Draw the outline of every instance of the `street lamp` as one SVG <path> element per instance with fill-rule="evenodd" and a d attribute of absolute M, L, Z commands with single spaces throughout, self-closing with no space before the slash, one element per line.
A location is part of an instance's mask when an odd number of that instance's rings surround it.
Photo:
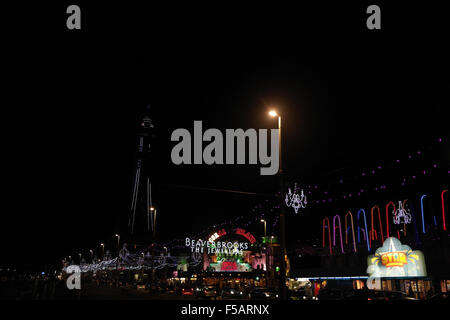
<path fill-rule="evenodd" d="M 162 247 L 165 249 L 166 255 L 167 257 L 168 251 L 167 247 Z"/>
<path fill-rule="evenodd" d="M 286 277 L 285 254 L 286 250 L 285 235 L 285 229 L 286 231 L 285 222 L 285 211 L 282 194 L 284 190 L 284 182 L 282 166 L 282 143 L 281 136 L 282 138 L 281 125 L 281 117 L 276 111 L 272 110 L 268 113 L 272 117 L 278 117 L 278 127 L 279 133 L 278 137 L 279 151 L 279 169 L 278 173 L 279 177 L 280 199 L 280 215 L 279 219 L 280 223 L 280 279 L 281 299 L 285 300 L 287 295 L 286 288 Z"/>
<path fill-rule="evenodd" d="M 118 253 L 119 255 L 120 247 L 120 235 L 119 234 L 115 234 L 115 235 L 117 238 L 117 243 Z"/>
<path fill-rule="evenodd" d="M 101 257 L 103 261 L 104 253 L 104 243 L 100 243 L 100 245 L 102 249 L 102 256 Z"/>
<path fill-rule="evenodd" d="M 279 134 L 278 138 L 279 152 L 279 174 L 283 173 L 282 172 L 282 153 L 281 132 L 281 116 L 277 114 L 277 112 L 273 110 L 269 111 L 269 113 L 270 117 L 278 117 L 278 124 Z"/>
<path fill-rule="evenodd" d="M 153 207 L 150 207 L 150 211 L 154 214 L 153 221 L 153 240 L 155 240 L 156 234 L 156 215 L 157 211 L 155 207 L 151 206 Z"/>
<path fill-rule="evenodd" d="M 264 238 L 266 238 L 266 220 L 262 219 L 261 218 L 261 222 L 264 223 Z"/>

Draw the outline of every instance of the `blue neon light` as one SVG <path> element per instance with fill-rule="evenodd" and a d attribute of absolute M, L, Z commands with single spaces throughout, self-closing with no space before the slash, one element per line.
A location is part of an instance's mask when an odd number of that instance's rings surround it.
<path fill-rule="evenodd" d="M 426 233 L 425 228 L 424 215 L 424 211 L 423 200 L 427 195 L 425 194 L 421 196 L 421 206 L 422 222 L 422 230 L 424 234 Z"/>
<path fill-rule="evenodd" d="M 364 209 L 361 208 L 357 213 L 358 231 L 358 243 L 360 240 L 360 236 L 359 219 L 359 215 L 361 211 L 364 213 L 363 218 L 364 216 L 365 229 L 366 239 L 368 251 L 370 251 L 370 247 L 369 240 L 368 232 L 366 218 L 366 214 L 364 210 Z"/>

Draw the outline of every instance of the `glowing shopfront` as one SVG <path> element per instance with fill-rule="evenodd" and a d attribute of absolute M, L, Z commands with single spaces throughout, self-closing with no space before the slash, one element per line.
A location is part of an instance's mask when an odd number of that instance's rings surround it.
<path fill-rule="evenodd" d="M 367 282 L 367 286 L 371 289 L 394 291 L 402 291 L 413 297 L 422 298 L 429 296 L 433 288 L 431 278 L 427 276 L 424 254 L 417 250 L 414 251 L 407 245 L 402 244 L 398 238 L 391 237 L 386 239 L 381 247 L 377 249 L 374 255 L 370 255 L 367 260 L 368 264 L 367 271 L 369 275 Z"/>

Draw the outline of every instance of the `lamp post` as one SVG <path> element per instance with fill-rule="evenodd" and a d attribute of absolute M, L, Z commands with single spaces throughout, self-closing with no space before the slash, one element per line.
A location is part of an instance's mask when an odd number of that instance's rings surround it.
<path fill-rule="evenodd" d="M 264 219 L 259 220 L 263 223 L 264 223 L 264 233 L 265 251 L 265 261 L 266 285 L 267 286 L 269 276 L 268 275 L 268 252 L 267 241 L 266 224 L 266 220 Z"/>
<path fill-rule="evenodd" d="M 155 241 L 156 235 L 156 215 L 157 211 L 155 207 L 151 206 L 153 207 L 150 207 L 150 212 L 154 214 L 153 219 L 153 241 Z"/>
<path fill-rule="evenodd" d="M 153 207 L 150 207 L 150 211 L 154 214 L 153 219 L 153 233 L 152 238 L 151 257 L 151 267 L 152 273 L 151 278 L 150 293 L 152 293 L 152 289 L 153 283 L 155 279 L 154 260 L 154 252 L 156 237 L 156 215 L 157 211 L 155 207 L 151 206 Z"/>
<path fill-rule="evenodd" d="M 119 257 L 120 247 L 120 236 L 119 234 L 115 234 L 115 235 L 117 238 L 117 249 L 118 255 Z"/>
<path fill-rule="evenodd" d="M 102 253 L 101 258 L 103 261 L 104 255 L 104 243 L 100 243 L 100 245 L 102 249 L 102 252 L 101 250 Z"/>
<path fill-rule="evenodd" d="M 273 110 L 268 113 L 272 117 L 278 117 L 278 126 L 279 134 L 278 138 L 279 150 L 279 170 L 278 172 L 279 176 L 280 198 L 280 214 L 279 218 L 280 224 L 280 288 L 281 292 L 280 299 L 285 300 L 287 295 L 286 286 L 286 268 L 285 261 L 286 249 L 285 228 L 286 230 L 285 221 L 285 211 L 282 194 L 284 190 L 284 182 L 282 164 L 282 143 L 281 120 L 281 116 L 275 111 Z"/>
<path fill-rule="evenodd" d="M 266 220 L 262 219 L 261 218 L 261 222 L 264 223 L 264 238 L 266 238 Z"/>
<path fill-rule="evenodd" d="M 91 263 L 93 263 L 93 250 L 92 249 L 88 250 L 90 251 L 91 257 Z"/>

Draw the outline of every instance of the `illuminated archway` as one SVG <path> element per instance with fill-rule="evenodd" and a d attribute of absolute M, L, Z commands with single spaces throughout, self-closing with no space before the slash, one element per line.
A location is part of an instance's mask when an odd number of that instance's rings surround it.
<path fill-rule="evenodd" d="M 345 233 L 346 231 L 345 237 L 345 241 L 347 245 L 348 243 L 348 234 L 347 221 L 347 217 L 350 216 L 351 228 L 352 232 L 352 236 L 354 251 L 355 252 L 357 251 L 356 246 L 355 236 L 353 218 L 352 214 L 349 210 L 348 212 L 345 216 L 344 221 L 345 219 Z"/>
<path fill-rule="evenodd" d="M 377 233 L 374 227 L 374 210 L 375 208 L 378 212 L 379 227 L 380 231 L 381 239 L 381 243 L 385 242 L 384 241 L 384 236 L 382 224 L 381 213 L 380 209 L 378 205 L 374 205 L 371 209 L 371 223 L 370 240 L 375 240 L 375 239 L 378 240 L 377 235 Z M 371 245 L 371 241 L 370 241 L 370 245 Z"/>
<path fill-rule="evenodd" d="M 333 218 L 333 246 L 337 245 L 336 244 L 335 238 L 336 234 L 336 226 L 337 228 L 335 221 L 336 223 L 336 217 L 339 223 L 339 227 L 340 237 L 341 249 L 342 255 L 344 252 L 343 245 L 342 230 L 341 225 L 341 221 L 339 215 L 335 215 Z"/>
<path fill-rule="evenodd" d="M 427 195 L 425 194 L 423 195 L 422 195 L 420 200 L 421 204 L 421 209 L 422 225 L 422 232 L 425 234 L 426 233 L 425 228 L 424 211 L 424 205 L 423 201 L 426 196 L 427 198 Z"/>
<path fill-rule="evenodd" d="M 449 191 L 447 190 L 443 190 L 441 193 L 441 198 L 442 214 L 443 226 L 443 230 L 446 231 L 446 223 L 445 212 L 444 195 L 444 194 Z"/>
<path fill-rule="evenodd" d="M 368 251 L 370 251 L 369 236 L 367 227 L 366 214 L 364 209 L 362 208 L 357 212 L 357 216 L 358 234 L 358 243 L 360 240 L 360 234 L 359 221 L 360 213 L 363 212 L 364 221 L 365 229 L 365 238 L 367 245 Z"/>

